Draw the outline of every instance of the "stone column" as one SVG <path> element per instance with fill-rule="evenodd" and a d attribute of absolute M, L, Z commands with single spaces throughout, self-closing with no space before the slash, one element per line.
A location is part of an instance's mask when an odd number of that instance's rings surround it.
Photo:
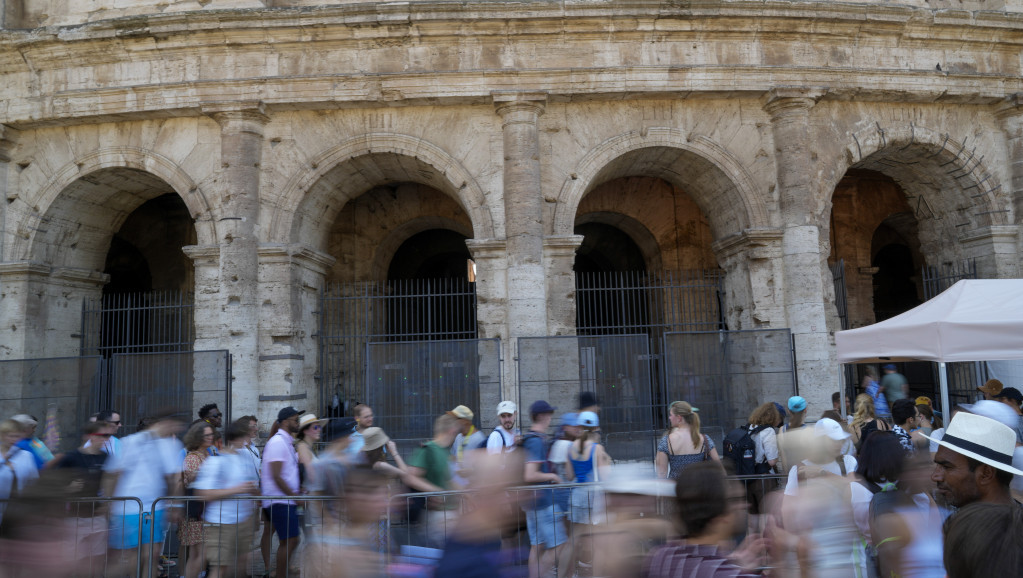
<path fill-rule="evenodd" d="M 1000 122 L 1006 138 L 1006 155 L 1009 167 L 1009 191 L 1012 200 L 1016 225 L 1023 224 L 1023 93 L 1015 93 L 1007 98 L 995 108 L 995 113 Z M 1017 236 L 1017 255 L 1023 255 L 1023 236 Z M 1005 277 L 1018 277 L 1018 269 L 1015 273 L 1008 271 Z M 1017 266 L 1020 259 L 1016 258 Z"/>
<path fill-rule="evenodd" d="M 547 317 L 548 335 L 574 335 L 576 331 L 576 281 L 574 269 L 575 256 L 584 239 L 581 235 L 548 236 L 543 240 L 545 275 L 547 286 Z"/>
<path fill-rule="evenodd" d="M 466 244 L 476 265 L 477 330 L 480 339 L 499 338 L 504 351 L 494 352 L 485 345 L 480 353 L 481 364 L 478 369 L 481 383 L 500 383 L 500 387 L 496 392 L 483 388 L 479 403 L 483 427 L 491 427 L 497 403 L 504 399 L 513 399 L 514 383 L 510 378 L 514 373 L 515 357 L 507 353 L 509 346 L 507 308 L 507 242 L 499 239 L 467 239 Z"/>
<path fill-rule="evenodd" d="M 832 337 L 829 331 L 829 317 L 836 317 L 833 302 L 833 288 L 825 279 L 828 240 L 826 234 L 827 204 L 825 196 L 816 187 L 812 142 L 808 113 L 822 94 L 803 89 L 779 89 L 769 92 L 764 109 L 770 116 L 774 142 L 778 193 L 782 224 L 782 253 L 784 277 L 784 303 L 787 321 L 794 337 L 800 393 L 816 408 L 830 408 L 830 394 L 838 388 L 838 371 Z M 831 323 L 837 325 L 835 318 Z"/>
<path fill-rule="evenodd" d="M 318 333 L 318 317 L 313 313 L 322 310 L 319 303 L 320 291 L 328 271 L 335 261 L 334 257 L 300 244 L 266 244 L 259 247 L 259 313 L 260 333 L 258 363 L 262 383 L 257 397 L 241 401 L 255 411 L 257 402 L 268 418 L 283 406 L 291 405 L 323 416 L 331 399 L 322 399 L 323 384 L 317 381 L 318 341 L 314 336 Z M 333 395 L 333 388 L 327 388 L 328 393 Z"/>
<path fill-rule="evenodd" d="M 14 224 L 8 225 L 7 221 L 9 213 L 8 206 L 10 188 L 9 184 L 11 163 L 13 150 L 15 148 L 18 131 L 5 125 L 0 125 L 0 263 L 4 262 L 9 258 L 5 251 L 8 245 L 7 238 L 8 226 L 14 231 Z"/>
<path fill-rule="evenodd" d="M 546 295 L 543 262 L 543 240 L 541 179 L 538 120 L 545 110 L 547 94 L 542 92 L 501 91 L 493 93 L 496 112 L 502 119 L 504 161 L 503 192 L 505 207 L 507 250 L 506 284 L 507 288 L 507 334 L 504 341 L 506 368 L 504 378 L 512 383 L 518 383 L 514 362 L 518 337 L 543 336 L 547 333 Z"/>
<path fill-rule="evenodd" d="M 753 229 L 714 242 L 713 247 L 716 258 L 726 272 L 725 281 L 725 302 L 729 309 L 724 312 L 729 328 L 735 330 L 787 328 L 783 294 L 784 272 L 782 253 L 783 231 L 778 229 Z"/>
<path fill-rule="evenodd" d="M 257 295 L 258 269 L 256 228 L 259 214 L 259 190 L 264 126 L 269 121 L 260 102 L 218 102 L 203 104 L 202 110 L 221 126 L 221 170 L 218 181 L 221 204 L 214 213 L 219 247 L 219 275 L 215 310 L 204 311 L 196 308 L 196 319 L 206 315 L 220 320 L 210 329 L 215 332 L 210 335 L 197 335 L 197 342 L 219 341 L 220 347 L 228 349 L 232 353 L 233 405 L 239 408 L 246 407 L 259 393 L 258 358 L 258 324 Z"/>

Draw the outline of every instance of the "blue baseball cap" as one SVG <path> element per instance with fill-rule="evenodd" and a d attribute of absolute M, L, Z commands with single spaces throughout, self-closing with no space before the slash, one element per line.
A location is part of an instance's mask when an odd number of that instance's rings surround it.
<path fill-rule="evenodd" d="M 787 415 L 787 413 L 785 409 L 781 404 L 777 402 L 773 402 L 775 406 L 778 411 L 781 418 L 785 419 Z"/>
<path fill-rule="evenodd" d="M 890 370 L 894 371 L 898 369 L 897 368 L 894 364 L 887 364 L 882 367 L 883 370 Z"/>
<path fill-rule="evenodd" d="M 790 411 L 795 412 L 800 412 L 806 409 L 807 405 L 807 401 L 803 397 L 799 396 L 793 396 L 789 398 L 787 405 Z"/>
<path fill-rule="evenodd" d="M 561 422 L 563 426 L 577 426 L 578 414 L 573 412 L 569 412 L 563 414 L 561 418 Z"/>
<path fill-rule="evenodd" d="M 550 405 L 547 401 L 543 400 L 537 400 L 531 404 L 530 409 L 531 416 L 532 415 L 547 413 L 552 413 L 556 411 L 556 408 Z"/>

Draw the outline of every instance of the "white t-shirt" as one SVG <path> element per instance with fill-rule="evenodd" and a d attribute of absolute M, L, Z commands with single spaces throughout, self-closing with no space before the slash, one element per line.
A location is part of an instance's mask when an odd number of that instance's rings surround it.
<path fill-rule="evenodd" d="M 504 452 L 508 452 L 513 450 L 515 446 L 515 437 L 520 434 L 520 430 L 515 428 L 510 432 L 502 427 L 498 427 L 488 436 L 486 448 L 489 454 L 499 454 Z M 494 435 L 495 432 L 500 434 L 500 437 Z"/>
<path fill-rule="evenodd" d="M 192 488 L 198 490 L 220 490 L 230 488 L 247 482 L 258 483 L 247 449 L 243 448 L 235 453 L 224 453 L 207 459 L 201 468 Z M 235 524 L 248 519 L 252 514 L 255 502 L 246 500 L 218 500 L 207 502 L 204 512 L 204 520 L 209 523 L 220 524 Z"/>
<path fill-rule="evenodd" d="M 120 451 L 108 457 L 104 465 L 104 472 L 120 473 L 114 493 L 114 497 L 136 497 L 141 500 L 143 511 L 149 511 L 157 498 L 167 495 L 169 490 L 166 481 L 168 475 L 181 475 L 183 463 L 179 458 L 183 445 L 175 438 L 158 438 L 149 430 L 125 437 L 121 441 Z M 138 514 L 138 504 L 133 501 L 127 501 L 124 505 L 123 513 L 129 515 Z M 156 509 L 165 509 L 168 505 L 168 501 L 159 501 Z M 121 511 L 119 504 L 116 510 Z"/>
<path fill-rule="evenodd" d="M 753 437 L 755 445 L 755 462 L 759 464 L 767 461 L 779 459 L 779 451 L 776 431 L 771 427 L 767 427 Z"/>
<path fill-rule="evenodd" d="M 17 492 L 22 491 L 27 484 L 39 477 L 35 459 L 30 451 L 12 447 L 6 460 L 0 458 L 0 497 L 5 501 L 0 501 L 0 520 L 7 504 L 7 500 L 11 497 L 15 476 L 17 480 Z"/>
<path fill-rule="evenodd" d="M 785 495 L 793 496 L 798 495 L 798 466 L 793 466 L 790 470 L 785 489 Z M 842 476 L 841 468 L 836 460 L 830 461 L 825 464 L 816 464 L 807 460 L 803 460 L 803 464 L 809 466 L 815 466 L 824 471 Z M 854 472 L 857 466 L 857 462 L 854 457 L 847 455 L 842 456 L 847 474 Z"/>
<path fill-rule="evenodd" d="M 548 460 L 553 463 L 558 464 L 564 464 L 568 459 L 568 452 L 573 442 L 565 439 L 557 439 L 552 445 L 549 453 Z"/>

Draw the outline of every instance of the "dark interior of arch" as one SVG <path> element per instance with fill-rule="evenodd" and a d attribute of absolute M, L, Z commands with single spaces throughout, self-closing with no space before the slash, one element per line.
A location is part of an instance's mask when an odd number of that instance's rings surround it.
<path fill-rule="evenodd" d="M 131 213 L 112 237 L 106 257 L 104 271 L 111 279 L 103 288 L 104 305 L 101 317 L 101 346 L 104 353 L 123 351 L 145 351 L 157 346 L 166 351 L 168 343 L 184 348 L 191 339 L 191 310 L 168 307 L 172 303 L 179 303 L 188 297 L 177 296 L 177 292 L 189 293 L 194 282 L 193 263 L 183 252 L 181 247 L 197 243 L 193 221 L 185 204 L 176 193 L 167 193 L 148 200 Z M 147 306 L 161 305 L 160 309 L 146 310 Z"/>
<path fill-rule="evenodd" d="M 903 240 L 893 240 L 876 250 L 871 264 L 878 269 L 874 277 L 874 309 L 876 321 L 881 321 L 902 313 L 920 304 L 916 284 L 913 278 L 915 270 L 912 252 L 908 244 Z M 886 228 L 883 224 L 879 230 Z"/>
<path fill-rule="evenodd" d="M 454 231 L 443 229 L 432 229 L 411 236 L 399 247 L 391 261 L 388 271 L 388 280 L 463 278 L 467 277 L 467 263 L 471 256 L 465 244 L 466 236 Z"/>
<path fill-rule="evenodd" d="M 459 339 L 472 339 L 477 337 L 475 284 L 468 281 L 468 262 L 471 256 L 465 243 L 467 237 L 457 232 L 445 229 L 431 229 L 411 236 L 399 247 L 391 261 L 388 271 L 388 289 L 391 295 L 403 297 L 392 301 L 387 311 L 387 333 L 392 339 L 406 341 Z"/>
<path fill-rule="evenodd" d="M 575 263 L 577 298 L 577 331 L 583 335 L 602 335 L 643 332 L 648 324 L 648 294 L 642 287 L 645 270 L 645 260 L 639 247 L 628 234 L 613 226 L 597 222 L 577 224 L 574 232 L 585 237 L 577 252 Z"/>

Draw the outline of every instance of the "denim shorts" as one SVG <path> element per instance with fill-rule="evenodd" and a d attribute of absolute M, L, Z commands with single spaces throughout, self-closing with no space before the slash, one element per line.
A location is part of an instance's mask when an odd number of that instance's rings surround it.
<path fill-rule="evenodd" d="M 142 533 L 140 542 L 139 529 L 139 514 L 113 514 L 110 518 L 110 530 L 108 536 L 108 543 L 111 549 L 131 549 L 143 544 L 149 544 L 151 531 L 153 535 L 152 542 L 161 544 L 165 538 L 167 524 L 164 510 L 156 510 L 155 517 L 149 513 L 141 514 L 142 522 Z"/>
<path fill-rule="evenodd" d="M 543 544 L 548 548 L 554 548 L 567 541 L 567 534 L 562 519 L 555 517 L 555 505 L 550 505 L 532 510 L 523 510 L 527 520 L 527 527 L 531 545 Z"/>

